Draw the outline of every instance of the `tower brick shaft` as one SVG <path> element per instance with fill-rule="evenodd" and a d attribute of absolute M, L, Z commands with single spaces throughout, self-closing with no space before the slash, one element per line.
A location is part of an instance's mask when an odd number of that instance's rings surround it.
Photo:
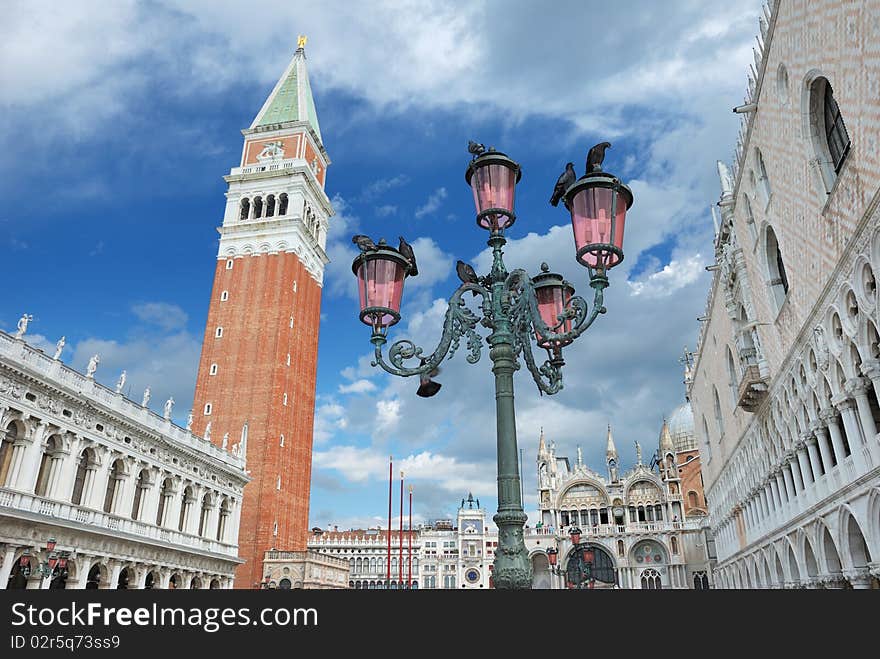
<path fill-rule="evenodd" d="M 228 184 L 226 208 L 220 234 L 220 243 L 194 398 L 193 432 L 203 436 L 210 425 L 210 441 L 231 450 L 245 450 L 251 481 L 244 490 L 239 536 L 239 555 L 245 562 L 236 570 L 236 588 L 252 588 L 261 581 L 264 552 L 271 549 L 305 550 L 307 537 L 319 322 L 327 229 L 333 210 L 324 190 L 326 169 L 330 161 L 323 146 L 305 65 L 305 55 L 302 44 L 250 127 L 242 131 L 245 137 L 241 162 L 224 178 Z"/>

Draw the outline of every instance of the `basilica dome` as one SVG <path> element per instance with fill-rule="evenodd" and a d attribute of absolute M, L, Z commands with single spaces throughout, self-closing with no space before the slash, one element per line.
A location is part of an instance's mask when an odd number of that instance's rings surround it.
<path fill-rule="evenodd" d="M 689 402 L 685 402 L 670 413 L 667 423 L 668 427 L 676 452 L 695 450 L 698 448 L 695 432 L 693 414 L 691 406 Z"/>

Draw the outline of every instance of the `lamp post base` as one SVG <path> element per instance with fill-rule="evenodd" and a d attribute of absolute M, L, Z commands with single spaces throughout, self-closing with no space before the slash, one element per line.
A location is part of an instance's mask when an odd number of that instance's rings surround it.
<path fill-rule="evenodd" d="M 499 537 L 498 550 L 495 556 L 493 571 L 493 581 L 495 589 L 522 590 L 532 589 L 532 575 L 531 566 L 525 546 L 523 536 L 523 526 L 528 518 L 523 512 L 511 511 L 497 513 L 493 518 L 499 530 Z"/>

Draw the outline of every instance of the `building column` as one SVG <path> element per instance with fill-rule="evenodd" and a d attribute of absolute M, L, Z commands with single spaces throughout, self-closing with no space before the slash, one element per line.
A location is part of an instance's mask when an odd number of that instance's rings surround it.
<path fill-rule="evenodd" d="M 827 428 L 830 436 L 835 459 L 838 466 L 842 463 L 846 456 L 842 438 L 838 424 L 838 418 L 839 414 L 836 409 L 831 408 L 823 410 L 821 414 L 824 420 L 827 424 Z"/>
<path fill-rule="evenodd" d="M 813 435 L 806 439 L 806 445 L 808 453 L 809 463 L 812 471 L 813 481 L 814 482 L 820 478 L 822 474 L 820 467 L 820 460 L 817 448 L 818 441 Z"/>
<path fill-rule="evenodd" d="M 826 426 L 819 424 L 815 424 L 812 428 L 817 438 L 817 443 L 822 462 L 823 470 L 823 474 L 827 474 L 834 466 L 834 461 L 832 457 L 832 450 L 830 444 L 829 432 Z"/>
<path fill-rule="evenodd" d="M 797 451 L 795 450 L 788 455 L 788 466 L 791 472 L 794 483 L 796 496 L 799 493 L 804 491 L 805 487 L 805 479 L 801 471 L 799 462 L 797 458 Z"/>
<path fill-rule="evenodd" d="M 768 509 L 768 518 L 776 509 L 776 503 L 774 497 L 773 486 L 776 482 L 769 476 L 764 485 L 765 493 L 765 504 Z"/>
<path fill-rule="evenodd" d="M 796 446 L 796 453 L 803 481 L 804 487 L 813 483 L 816 478 L 816 473 L 812 470 L 807 453 L 807 446 L 805 441 L 803 438 Z"/>
<path fill-rule="evenodd" d="M 157 525 L 157 516 L 161 493 L 161 486 L 164 479 L 163 474 L 155 469 L 150 469 L 151 484 L 144 490 L 143 496 L 146 498 L 142 504 L 142 512 L 140 520 L 153 525 Z"/>
<path fill-rule="evenodd" d="M 91 472 L 89 498 L 86 503 L 85 496 L 83 503 L 89 507 L 98 510 L 103 510 L 103 505 L 107 487 L 111 465 L 111 454 L 109 450 L 105 450 L 101 458 L 101 463 L 99 467 Z"/>
<path fill-rule="evenodd" d="M 112 560 L 108 562 L 109 577 L 106 583 L 101 583 L 99 589 L 116 589 L 118 581 L 122 568 L 122 563 L 118 561 Z"/>
<path fill-rule="evenodd" d="M 877 427 L 871 412 L 870 403 L 867 396 L 867 388 L 871 386 L 865 378 L 860 377 L 847 380 L 846 384 L 846 389 L 855 400 L 857 409 L 858 417 L 861 423 L 861 427 L 864 433 L 864 438 L 866 442 L 876 439 L 877 433 Z"/>
<path fill-rule="evenodd" d="M 787 501 L 791 501 L 794 497 L 796 493 L 794 488 L 794 484 L 790 462 L 787 462 L 787 457 L 783 457 L 784 461 L 781 466 L 781 473 L 783 481 L 783 486 L 785 490 Z"/>
<path fill-rule="evenodd" d="M 15 471 L 13 475 L 14 480 L 10 481 L 16 484 L 15 488 L 21 491 L 31 493 L 35 492 L 35 487 L 41 461 L 43 442 L 48 430 L 48 423 L 42 420 L 34 430 L 29 444 L 24 445 L 24 450 L 20 452 L 18 464 L 11 465 Z"/>
<path fill-rule="evenodd" d="M 6 589 L 9 578 L 14 565 L 15 553 L 18 548 L 16 545 L 8 544 L 4 546 L 3 555 L 3 561 L 1 566 L 0 564 L 0 589 Z"/>
<path fill-rule="evenodd" d="M 836 405 L 840 409 L 841 415 L 854 464 L 859 472 L 863 471 L 866 465 L 860 449 L 864 445 L 856 411 L 856 402 L 852 399 L 848 398 L 841 401 Z"/>

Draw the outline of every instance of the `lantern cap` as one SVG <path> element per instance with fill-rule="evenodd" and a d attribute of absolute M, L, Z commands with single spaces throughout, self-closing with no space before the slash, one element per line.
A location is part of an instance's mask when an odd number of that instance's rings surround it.
<path fill-rule="evenodd" d="M 490 148 L 474 158 L 469 164 L 465 174 L 465 178 L 468 185 L 471 185 L 471 179 L 473 174 L 478 168 L 492 164 L 503 165 L 515 171 L 517 175 L 516 180 L 517 184 L 521 179 L 522 173 L 520 165 L 505 154 L 496 150 L 492 147 L 488 147 Z"/>
<path fill-rule="evenodd" d="M 380 239 L 373 249 L 364 250 L 356 256 L 352 263 L 352 271 L 356 276 L 361 265 L 367 261 L 375 259 L 384 259 L 397 261 L 404 266 L 406 276 L 411 275 L 412 265 L 410 260 L 403 256 L 399 250 L 387 244 L 384 239 Z"/>
<path fill-rule="evenodd" d="M 578 193 L 587 188 L 599 187 L 612 188 L 617 188 L 626 200 L 627 206 L 627 211 L 632 206 L 634 199 L 631 189 L 612 173 L 600 171 L 596 171 L 584 175 L 569 186 L 566 190 L 563 196 L 569 209 L 573 197 Z"/>
<path fill-rule="evenodd" d="M 540 267 L 542 272 L 532 278 L 533 285 L 536 290 L 547 286 L 561 286 L 570 289 L 572 295 L 574 292 L 574 288 L 571 283 L 564 279 L 561 274 L 550 272 L 547 262 L 543 262 Z"/>

